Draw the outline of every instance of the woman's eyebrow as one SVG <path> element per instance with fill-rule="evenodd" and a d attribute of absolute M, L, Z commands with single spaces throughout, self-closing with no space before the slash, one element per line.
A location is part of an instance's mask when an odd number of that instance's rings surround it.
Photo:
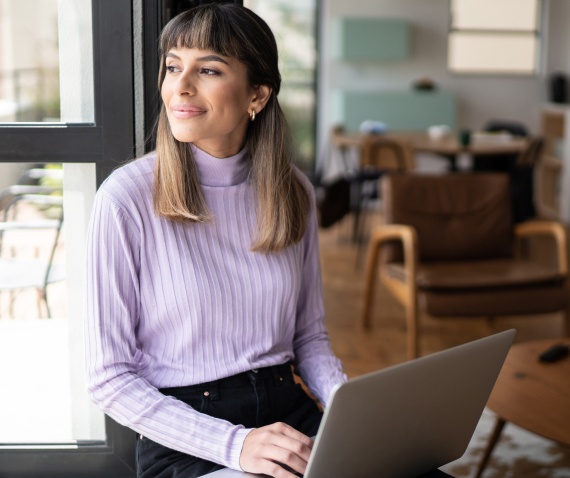
<path fill-rule="evenodd" d="M 223 63 L 227 65 L 229 65 L 229 63 L 218 55 L 207 55 L 202 57 L 196 58 L 196 61 L 202 62 L 207 61 L 215 61 Z M 174 58 L 178 60 L 182 59 L 181 58 L 173 52 L 169 52 L 166 56 L 168 58 Z"/>
<path fill-rule="evenodd" d="M 197 58 L 196 60 L 199 61 L 216 61 L 221 62 L 227 65 L 229 65 L 229 63 L 227 61 L 220 57 L 216 55 L 208 55 L 206 56 Z"/>

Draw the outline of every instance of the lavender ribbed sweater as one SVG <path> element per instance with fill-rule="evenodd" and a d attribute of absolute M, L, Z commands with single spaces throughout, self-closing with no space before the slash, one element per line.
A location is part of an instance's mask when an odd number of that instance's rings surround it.
<path fill-rule="evenodd" d="M 154 154 L 141 158 L 115 171 L 100 188 L 96 196 L 89 232 L 87 263 L 86 335 L 88 384 L 91 397 L 103 411 L 122 424 L 165 446 L 237 469 L 243 442 L 249 430 L 199 413 L 180 401 L 160 394 L 158 388 L 190 385 L 207 382 L 249 370 L 294 360 L 301 375 L 316 396 L 325 404 L 333 387 L 346 379 L 339 362 L 333 354 L 324 324 L 315 209 L 313 204 L 307 231 L 301 242 L 279 253 L 265 255 L 249 251 L 257 225 L 252 185 L 249 179 L 249 163 L 243 151 L 234 157 L 217 159 L 192 146 L 202 188 L 214 221 L 207 224 L 182 224 L 159 218 L 153 213 Z"/>

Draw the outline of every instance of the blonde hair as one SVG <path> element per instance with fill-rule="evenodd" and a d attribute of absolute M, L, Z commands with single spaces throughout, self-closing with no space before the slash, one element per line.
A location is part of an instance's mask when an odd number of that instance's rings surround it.
<path fill-rule="evenodd" d="M 249 124 L 246 136 L 247 154 L 251 161 L 251 176 L 255 192 L 257 212 L 257 234 L 252 247 L 253 251 L 265 253 L 276 252 L 300 241 L 306 230 L 310 206 L 309 195 L 293 165 L 292 143 L 288 126 L 277 97 L 280 87 L 281 79 L 277 64 L 278 56 L 275 38 L 266 23 L 247 8 L 233 4 L 218 4 L 214 3 L 189 10 L 177 16 L 166 25 L 160 37 L 161 63 L 159 75 L 159 91 L 166 75 L 165 56 L 173 47 L 195 48 L 211 50 L 221 55 L 235 58 L 246 64 L 250 86 L 268 85 L 273 91 L 266 105 Z M 199 184 L 195 163 L 189 146 L 175 139 L 170 129 L 164 105 L 161 106 L 157 130 L 157 161 L 154 197 L 154 208 L 158 215 L 175 221 L 206 222 L 212 220 Z"/>

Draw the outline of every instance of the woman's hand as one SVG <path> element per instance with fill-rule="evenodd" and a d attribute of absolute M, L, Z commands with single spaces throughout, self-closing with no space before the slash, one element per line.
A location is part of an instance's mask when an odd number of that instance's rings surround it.
<path fill-rule="evenodd" d="M 261 473 L 277 478 L 296 478 L 294 474 L 287 470 L 290 469 L 301 474 L 304 474 L 313 444 L 313 440 L 284 423 L 276 423 L 268 426 L 258 428 L 250 432 L 245 439 L 240 458 L 240 465 L 243 470 L 252 473 Z"/>

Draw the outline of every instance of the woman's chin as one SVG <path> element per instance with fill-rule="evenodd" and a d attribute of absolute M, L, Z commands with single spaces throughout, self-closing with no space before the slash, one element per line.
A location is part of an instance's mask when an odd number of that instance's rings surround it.
<path fill-rule="evenodd" d="M 197 136 L 198 135 L 187 133 L 189 132 L 177 132 L 173 131 L 173 135 L 175 139 L 179 142 L 186 143 L 192 143 L 199 140 L 201 138 Z"/>

